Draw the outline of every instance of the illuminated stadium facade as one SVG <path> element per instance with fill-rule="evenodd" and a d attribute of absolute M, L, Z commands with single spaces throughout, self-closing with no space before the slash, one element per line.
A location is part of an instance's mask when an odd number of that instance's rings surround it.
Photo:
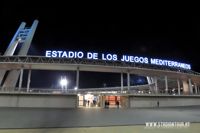
<path fill-rule="evenodd" d="M 105 107 L 104 102 L 108 101 L 111 107 L 117 106 L 116 101 L 120 101 L 120 107 L 131 106 L 126 103 L 130 100 L 129 95 L 154 96 L 191 96 L 200 94 L 200 74 L 191 70 L 190 64 L 175 61 L 128 55 L 107 54 L 90 52 L 74 51 L 67 51 L 47 50 L 44 56 L 35 56 L 27 55 L 32 39 L 38 23 L 37 19 L 33 24 L 31 28 L 26 28 L 24 21 L 20 26 L 8 47 L 4 55 L 0 56 L 0 83 L 2 92 L 21 92 L 29 94 L 38 92 L 42 93 L 59 94 L 59 95 L 66 94 L 74 94 L 78 96 L 78 106 L 86 106 L 90 107 L 94 106 Z M 41 89 L 30 88 L 31 76 L 31 70 L 46 70 L 57 71 L 61 70 L 66 71 L 76 71 L 76 85 L 75 89 L 65 91 L 63 90 L 55 90 L 45 89 L 45 91 Z M 121 86 L 117 87 L 89 88 L 91 89 L 83 88 L 79 88 L 79 71 L 96 72 L 119 73 L 119 77 L 121 80 Z M 133 86 L 130 85 L 130 76 L 132 74 L 146 77 L 149 84 Z M 27 88 L 22 88 L 23 76 L 23 70 L 28 70 L 27 84 Z M 23 44 L 17 55 L 14 55 L 15 50 L 19 43 Z M 123 75 L 127 74 L 127 85 L 124 86 Z M 18 79 L 19 81 L 17 86 Z"/>

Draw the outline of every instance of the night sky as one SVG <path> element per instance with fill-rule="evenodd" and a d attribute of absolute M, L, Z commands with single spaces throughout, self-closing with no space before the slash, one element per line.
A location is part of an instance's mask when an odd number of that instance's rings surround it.
<path fill-rule="evenodd" d="M 67 9 L 69 6 L 62 8 L 57 7 L 51 8 L 49 6 L 37 8 L 28 7 L 14 8 L 14 6 L 9 7 L 6 3 L 0 10 L 0 25 L 0 51 L 2 55 L 18 27 L 22 21 L 26 22 L 29 27 L 36 18 L 40 21 L 36 31 L 29 54 L 44 56 L 45 54 L 45 50 L 75 50 L 90 51 L 104 53 L 104 52 L 120 54 L 126 54 L 151 57 L 156 58 L 167 59 L 191 64 L 192 70 L 200 72 L 199 54 L 200 34 L 200 17 L 191 15 L 181 15 L 177 14 L 171 15 L 163 15 L 159 14 L 155 15 L 139 14 L 134 12 L 117 12 L 113 11 L 109 12 L 101 12 L 101 10 L 97 12 L 91 10 L 87 12 L 83 10 L 78 11 L 74 8 Z M 120 85 L 120 75 L 119 79 L 111 81 Z M 99 84 L 109 84 L 103 81 Z M 73 75 L 73 71 L 67 75 Z M 95 77 L 94 73 L 92 77 Z"/>

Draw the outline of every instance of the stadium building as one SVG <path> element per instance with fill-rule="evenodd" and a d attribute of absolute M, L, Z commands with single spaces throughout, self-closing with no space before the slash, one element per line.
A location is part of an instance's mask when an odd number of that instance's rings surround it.
<path fill-rule="evenodd" d="M 191 65 L 186 63 L 171 60 L 167 60 L 130 55 L 121 55 L 106 53 L 100 53 L 76 51 L 68 51 L 46 50 L 45 56 L 35 56 L 27 55 L 34 34 L 38 24 L 38 20 L 35 20 L 31 27 L 25 27 L 26 23 L 22 22 L 10 43 L 4 54 L 0 56 L 0 75 L 1 95 L 0 99 L 4 101 L 0 106 L 17 107 L 44 107 L 71 108 L 82 107 L 121 108 L 144 107 L 171 106 L 200 105 L 199 99 L 200 89 L 200 74 L 191 70 Z M 61 81 L 62 89 L 39 89 L 30 87 L 31 79 L 31 70 L 66 71 L 76 71 L 76 86 L 72 89 L 65 90 L 67 83 L 66 77 L 62 77 Z M 80 71 L 93 72 L 117 73 L 119 76 L 121 86 L 115 87 L 89 88 L 79 88 Z M 136 75 L 146 77 L 147 84 L 131 86 L 130 81 L 130 75 Z M 26 88 L 22 87 L 24 71 L 28 71 L 27 82 Z M 15 51 L 19 44 L 22 46 L 17 54 Z M 127 80 L 124 86 L 124 76 Z"/>

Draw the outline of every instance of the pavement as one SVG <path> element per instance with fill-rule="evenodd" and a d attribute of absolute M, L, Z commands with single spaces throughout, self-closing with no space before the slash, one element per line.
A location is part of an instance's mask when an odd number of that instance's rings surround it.
<path fill-rule="evenodd" d="M 26 129 L 0 129 L 0 133 L 199 133 L 200 125 L 200 123 L 191 123 L 189 127 L 185 127 L 179 128 L 176 127 L 172 128 L 173 127 L 165 128 L 147 128 L 143 125 L 124 126 L 118 126 L 100 127 L 92 127 L 70 128 L 52 128 Z"/>
<path fill-rule="evenodd" d="M 122 128 L 127 126 L 127 129 L 130 129 L 131 132 L 132 127 L 141 127 L 143 129 L 146 122 L 190 122 L 191 124 L 196 123 L 196 124 L 200 123 L 200 107 L 194 107 L 176 107 L 160 108 L 124 109 L 113 109 L 91 108 L 69 109 L 64 109 L 30 108 L 0 108 L 0 125 L 1 131 L 16 130 L 16 129 L 25 131 L 26 130 L 36 129 L 45 130 L 49 128 L 53 130 L 54 128 L 58 130 L 64 130 L 64 128 L 68 129 L 75 129 L 77 130 L 82 128 L 86 129 L 109 128 L 114 128 L 118 127 Z M 200 127 L 195 125 L 194 128 L 195 129 Z"/>

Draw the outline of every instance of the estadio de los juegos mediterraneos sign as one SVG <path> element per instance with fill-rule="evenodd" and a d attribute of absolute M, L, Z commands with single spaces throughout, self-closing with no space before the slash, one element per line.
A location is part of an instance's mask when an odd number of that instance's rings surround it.
<path fill-rule="evenodd" d="M 188 64 L 175 61 L 167 60 L 152 58 L 138 56 L 124 55 L 120 56 L 116 54 L 104 53 L 87 52 L 77 51 L 61 51 L 51 50 L 47 50 L 45 54 L 46 57 L 63 58 L 77 58 L 81 59 L 82 58 L 94 60 L 98 60 L 113 61 L 118 61 L 134 63 L 147 64 L 163 66 L 173 67 L 185 69 L 190 70 L 192 65 Z"/>

